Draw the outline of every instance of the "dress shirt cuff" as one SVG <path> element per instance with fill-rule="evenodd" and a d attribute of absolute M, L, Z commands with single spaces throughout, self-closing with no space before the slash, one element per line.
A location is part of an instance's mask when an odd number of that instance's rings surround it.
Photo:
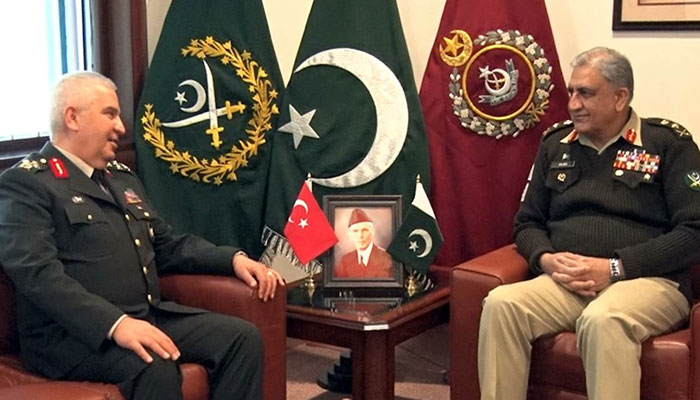
<path fill-rule="evenodd" d="M 107 335 L 108 340 L 112 340 L 112 338 L 113 334 L 117 327 L 127 316 L 126 314 L 122 314 L 116 321 L 112 326 Z"/>

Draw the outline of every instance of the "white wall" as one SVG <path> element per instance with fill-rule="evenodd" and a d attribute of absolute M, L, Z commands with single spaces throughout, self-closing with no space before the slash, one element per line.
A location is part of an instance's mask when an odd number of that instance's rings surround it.
<path fill-rule="evenodd" d="M 601 0 L 545 0 L 547 6 L 564 76 L 566 81 L 571 71 L 568 63 L 577 53 L 595 46 L 613 47 L 629 57 L 635 70 L 635 95 L 633 106 L 643 116 L 659 116 L 677 121 L 690 130 L 696 141 L 700 143 L 700 31 L 684 32 L 612 32 L 612 2 Z M 263 0 L 267 15 L 272 37 L 284 79 L 288 81 L 312 0 Z M 412 60 L 415 78 L 419 88 L 430 48 L 435 37 L 445 0 L 398 0 L 404 30 Z M 170 0 L 147 0 L 149 48 L 149 55 L 153 52 Z"/>

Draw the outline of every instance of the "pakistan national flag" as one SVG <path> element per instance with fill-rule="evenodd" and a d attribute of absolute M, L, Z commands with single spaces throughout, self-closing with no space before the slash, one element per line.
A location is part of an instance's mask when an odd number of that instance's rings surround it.
<path fill-rule="evenodd" d="M 427 274 L 429 266 L 443 243 L 443 238 L 438 226 L 432 207 L 422 184 L 418 178 L 416 185 L 415 196 L 403 222 L 387 250 L 394 258 L 402 262 L 410 268 L 422 274 Z"/>
<path fill-rule="evenodd" d="M 414 195 L 416 174 L 420 174 L 429 188 L 428 152 L 423 120 L 406 45 L 395 0 L 326 0 L 314 2 L 296 58 L 294 72 L 287 87 L 273 144 L 266 222 L 275 232 L 281 232 L 293 206 L 299 189 L 307 174 L 311 176 L 313 193 L 321 205 L 325 194 L 337 195 L 398 194 L 403 196 L 404 211 Z"/>
<path fill-rule="evenodd" d="M 216 243 L 238 245 L 255 257 L 261 253 L 260 235 L 262 230 L 271 146 L 269 139 L 279 108 L 278 92 L 283 86 L 261 0 L 176 0 L 171 5 L 150 67 L 138 110 L 135 136 L 139 173 L 155 206 L 168 222 L 181 230 L 198 234 Z"/>

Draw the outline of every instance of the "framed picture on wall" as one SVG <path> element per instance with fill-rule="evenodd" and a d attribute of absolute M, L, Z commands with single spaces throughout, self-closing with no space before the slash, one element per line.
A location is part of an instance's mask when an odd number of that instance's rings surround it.
<path fill-rule="evenodd" d="M 618 31 L 641 30 L 700 30 L 700 0 L 614 0 L 613 19 L 613 30 Z"/>
<path fill-rule="evenodd" d="M 333 289 L 401 289 L 403 285 L 403 266 L 389 255 L 386 250 L 397 231 L 402 216 L 400 195 L 364 195 L 360 196 L 342 195 L 326 195 L 323 200 L 325 213 L 339 240 L 337 244 L 325 253 L 323 274 L 324 280 L 324 288 Z"/>

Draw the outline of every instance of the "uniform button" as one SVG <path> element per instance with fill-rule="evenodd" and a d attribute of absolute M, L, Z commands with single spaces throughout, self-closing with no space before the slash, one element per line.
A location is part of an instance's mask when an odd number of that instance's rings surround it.
<path fill-rule="evenodd" d="M 138 247 L 140 247 L 141 243 L 141 242 L 138 238 L 134 240 L 135 245 Z"/>
<path fill-rule="evenodd" d="M 619 177 L 623 175 L 624 173 L 624 171 L 620 169 L 618 169 L 615 171 L 615 175 Z"/>
<path fill-rule="evenodd" d="M 127 214 L 125 214 L 125 219 L 128 223 L 130 220 L 130 216 Z"/>
<path fill-rule="evenodd" d="M 47 160 L 45 158 L 41 158 L 40 161 L 40 163 L 45 164 L 47 163 Z"/>
<path fill-rule="evenodd" d="M 148 294 L 147 297 L 148 302 L 151 303 L 152 303 L 152 295 L 150 294 Z"/>
<path fill-rule="evenodd" d="M 148 273 L 148 268 L 147 266 L 143 266 L 142 269 L 144 275 L 147 275 Z"/>
<path fill-rule="evenodd" d="M 141 207 L 143 206 L 137 206 L 136 208 L 140 210 L 144 209 Z"/>
<path fill-rule="evenodd" d="M 93 219 L 93 216 L 90 214 L 87 215 L 87 220 L 90 221 L 94 220 Z"/>
<path fill-rule="evenodd" d="M 147 218 L 151 217 L 150 216 L 150 213 L 148 212 L 144 212 L 144 216 Z"/>

